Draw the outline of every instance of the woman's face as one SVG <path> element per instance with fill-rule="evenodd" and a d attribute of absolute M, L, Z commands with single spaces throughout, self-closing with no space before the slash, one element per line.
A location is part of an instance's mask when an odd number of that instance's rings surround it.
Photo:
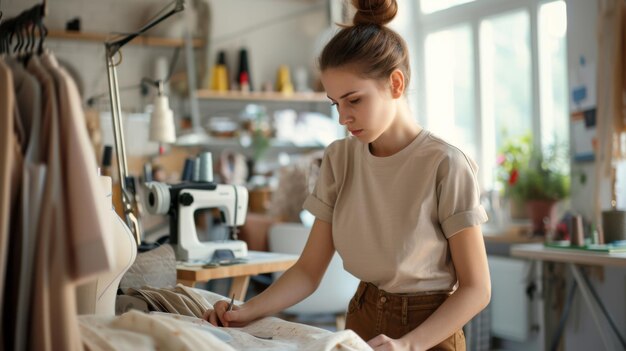
<path fill-rule="evenodd" d="M 351 134 L 364 143 L 371 143 L 380 137 L 388 128 L 393 121 L 395 114 L 395 105 L 389 88 L 386 88 L 384 83 L 376 80 L 361 77 L 352 70 L 344 68 L 329 68 L 321 73 L 321 81 L 329 98 L 338 110 L 340 124 L 345 126 Z"/>

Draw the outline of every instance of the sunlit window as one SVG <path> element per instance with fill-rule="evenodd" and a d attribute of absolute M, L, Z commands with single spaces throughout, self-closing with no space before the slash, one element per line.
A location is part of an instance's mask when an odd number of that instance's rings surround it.
<path fill-rule="evenodd" d="M 473 78 L 472 53 L 473 49 L 469 25 L 438 32 L 428 35 L 425 42 L 425 64 L 427 111 L 427 123 L 430 130 L 438 135 L 444 135 L 472 157 L 476 159 L 477 153 L 475 112 Z"/>
<path fill-rule="evenodd" d="M 420 40 L 423 54 L 421 103 L 423 116 L 419 117 L 426 127 L 462 149 L 477 161 L 481 169 L 480 179 L 483 190 L 494 187 L 494 168 L 498 150 L 507 138 L 532 133 L 536 144 L 545 147 L 557 142 L 568 144 L 568 112 L 566 54 L 566 5 L 564 1 L 522 0 L 493 1 L 487 0 L 461 1 L 420 0 L 422 13 L 420 23 Z M 454 7 L 463 3 L 463 10 Z"/>
<path fill-rule="evenodd" d="M 566 31 L 567 27 L 565 2 L 557 1 L 541 5 L 539 12 L 539 57 L 541 94 L 540 95 L 542 145 L 547 146 L 555 143 L 569 143 L 568 122 L 567 72 L 565 63 L 566 59 Z"/>
<path fill-rule="evenodd" d="M 422 12 L 426 14 L 446 9 L 466 3 L 470 2 L 475 0 L 421 0 L 421 8 Z"/>
<path fill-rule="evenodd" d="M 529 16 L 526 12 L 520 11 L 491 17 L 482 21 L 480 28 L 480 51 L 482 111 L 483 135 L 484 140 L 483 149 L 485 157 L 484 164 L 484 170 L 491 170 L 495 165 L 497 151 L 508 137 L 520 136 L 532 132 L 533 111 L 531 83 L 532 73 L 531 69 L 530 36 Z"/>

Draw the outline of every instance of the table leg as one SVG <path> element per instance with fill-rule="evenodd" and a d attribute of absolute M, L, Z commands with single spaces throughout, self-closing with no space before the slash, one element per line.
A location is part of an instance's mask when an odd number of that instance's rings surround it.
<path fill-rule="evenodd" d="M 239 277 L 234 277 L 231 285 L 229 297 L 235 294 L 235 299 L 240 301 L 244 301 L 249 283 L 251 277 L 247 276 L 237 276 Z"/>
<path fill-rule="evenodd" d="M 602 325 L 600 320 L 599 309 L 595 303 L 600 304 L 600 301 L 594 301 L 591 293 L 589 288 L 578 267 L 572 263 L 568 263 L 569 266 L 580 290 L 584 300 L 588 306 L 591 313 L 593 319 L 599 331 L 602 340 L 607 350 L 611 350 L 612 346 L 610 341 Z"/>
<path fill-rule="evenodd" d="M 194 288 L 196 283 L 196 281 L 190 280 L 183 280 L 179 279 L 178 278 L 177 283 L 183 284 L 182 285 Z"/>

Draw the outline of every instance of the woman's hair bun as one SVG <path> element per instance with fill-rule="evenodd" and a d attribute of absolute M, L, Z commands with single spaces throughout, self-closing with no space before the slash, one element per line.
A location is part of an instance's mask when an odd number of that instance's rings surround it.
<path fill-rule="evenodd" d="M 366 25 L 370 24 L 381 25 L 381 26 L 391 22 L 397 13 L 398 7 L 396 0 L 352 0 L 353 5 L 357 11 L 353 20 L 354 25 Z"/>

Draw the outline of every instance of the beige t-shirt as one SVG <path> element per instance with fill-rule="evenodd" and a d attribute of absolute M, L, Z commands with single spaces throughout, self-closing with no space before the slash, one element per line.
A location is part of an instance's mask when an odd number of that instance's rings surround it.
<path fill-rule="evenodd" d="M 477 167 L 463 152 L 423 129 L 411 144 L 390 157 L 375 157 L 369 151 L 368 145 L 350 137 L 334 142 L 326 149 L 317 183 L 313 192 L 305 201 L 304 207 L 321 220 L 332 223 L 333 242 L 344 263 L 344 268 L 362 281 L 371 282 L 379 288 L 392 293 L 449 292 L 454 291 L 457 280 L 447 240 L 462 229 L 486 222 L 487 216 L 480 202 L 480 193 L 476 177 Z"/>

